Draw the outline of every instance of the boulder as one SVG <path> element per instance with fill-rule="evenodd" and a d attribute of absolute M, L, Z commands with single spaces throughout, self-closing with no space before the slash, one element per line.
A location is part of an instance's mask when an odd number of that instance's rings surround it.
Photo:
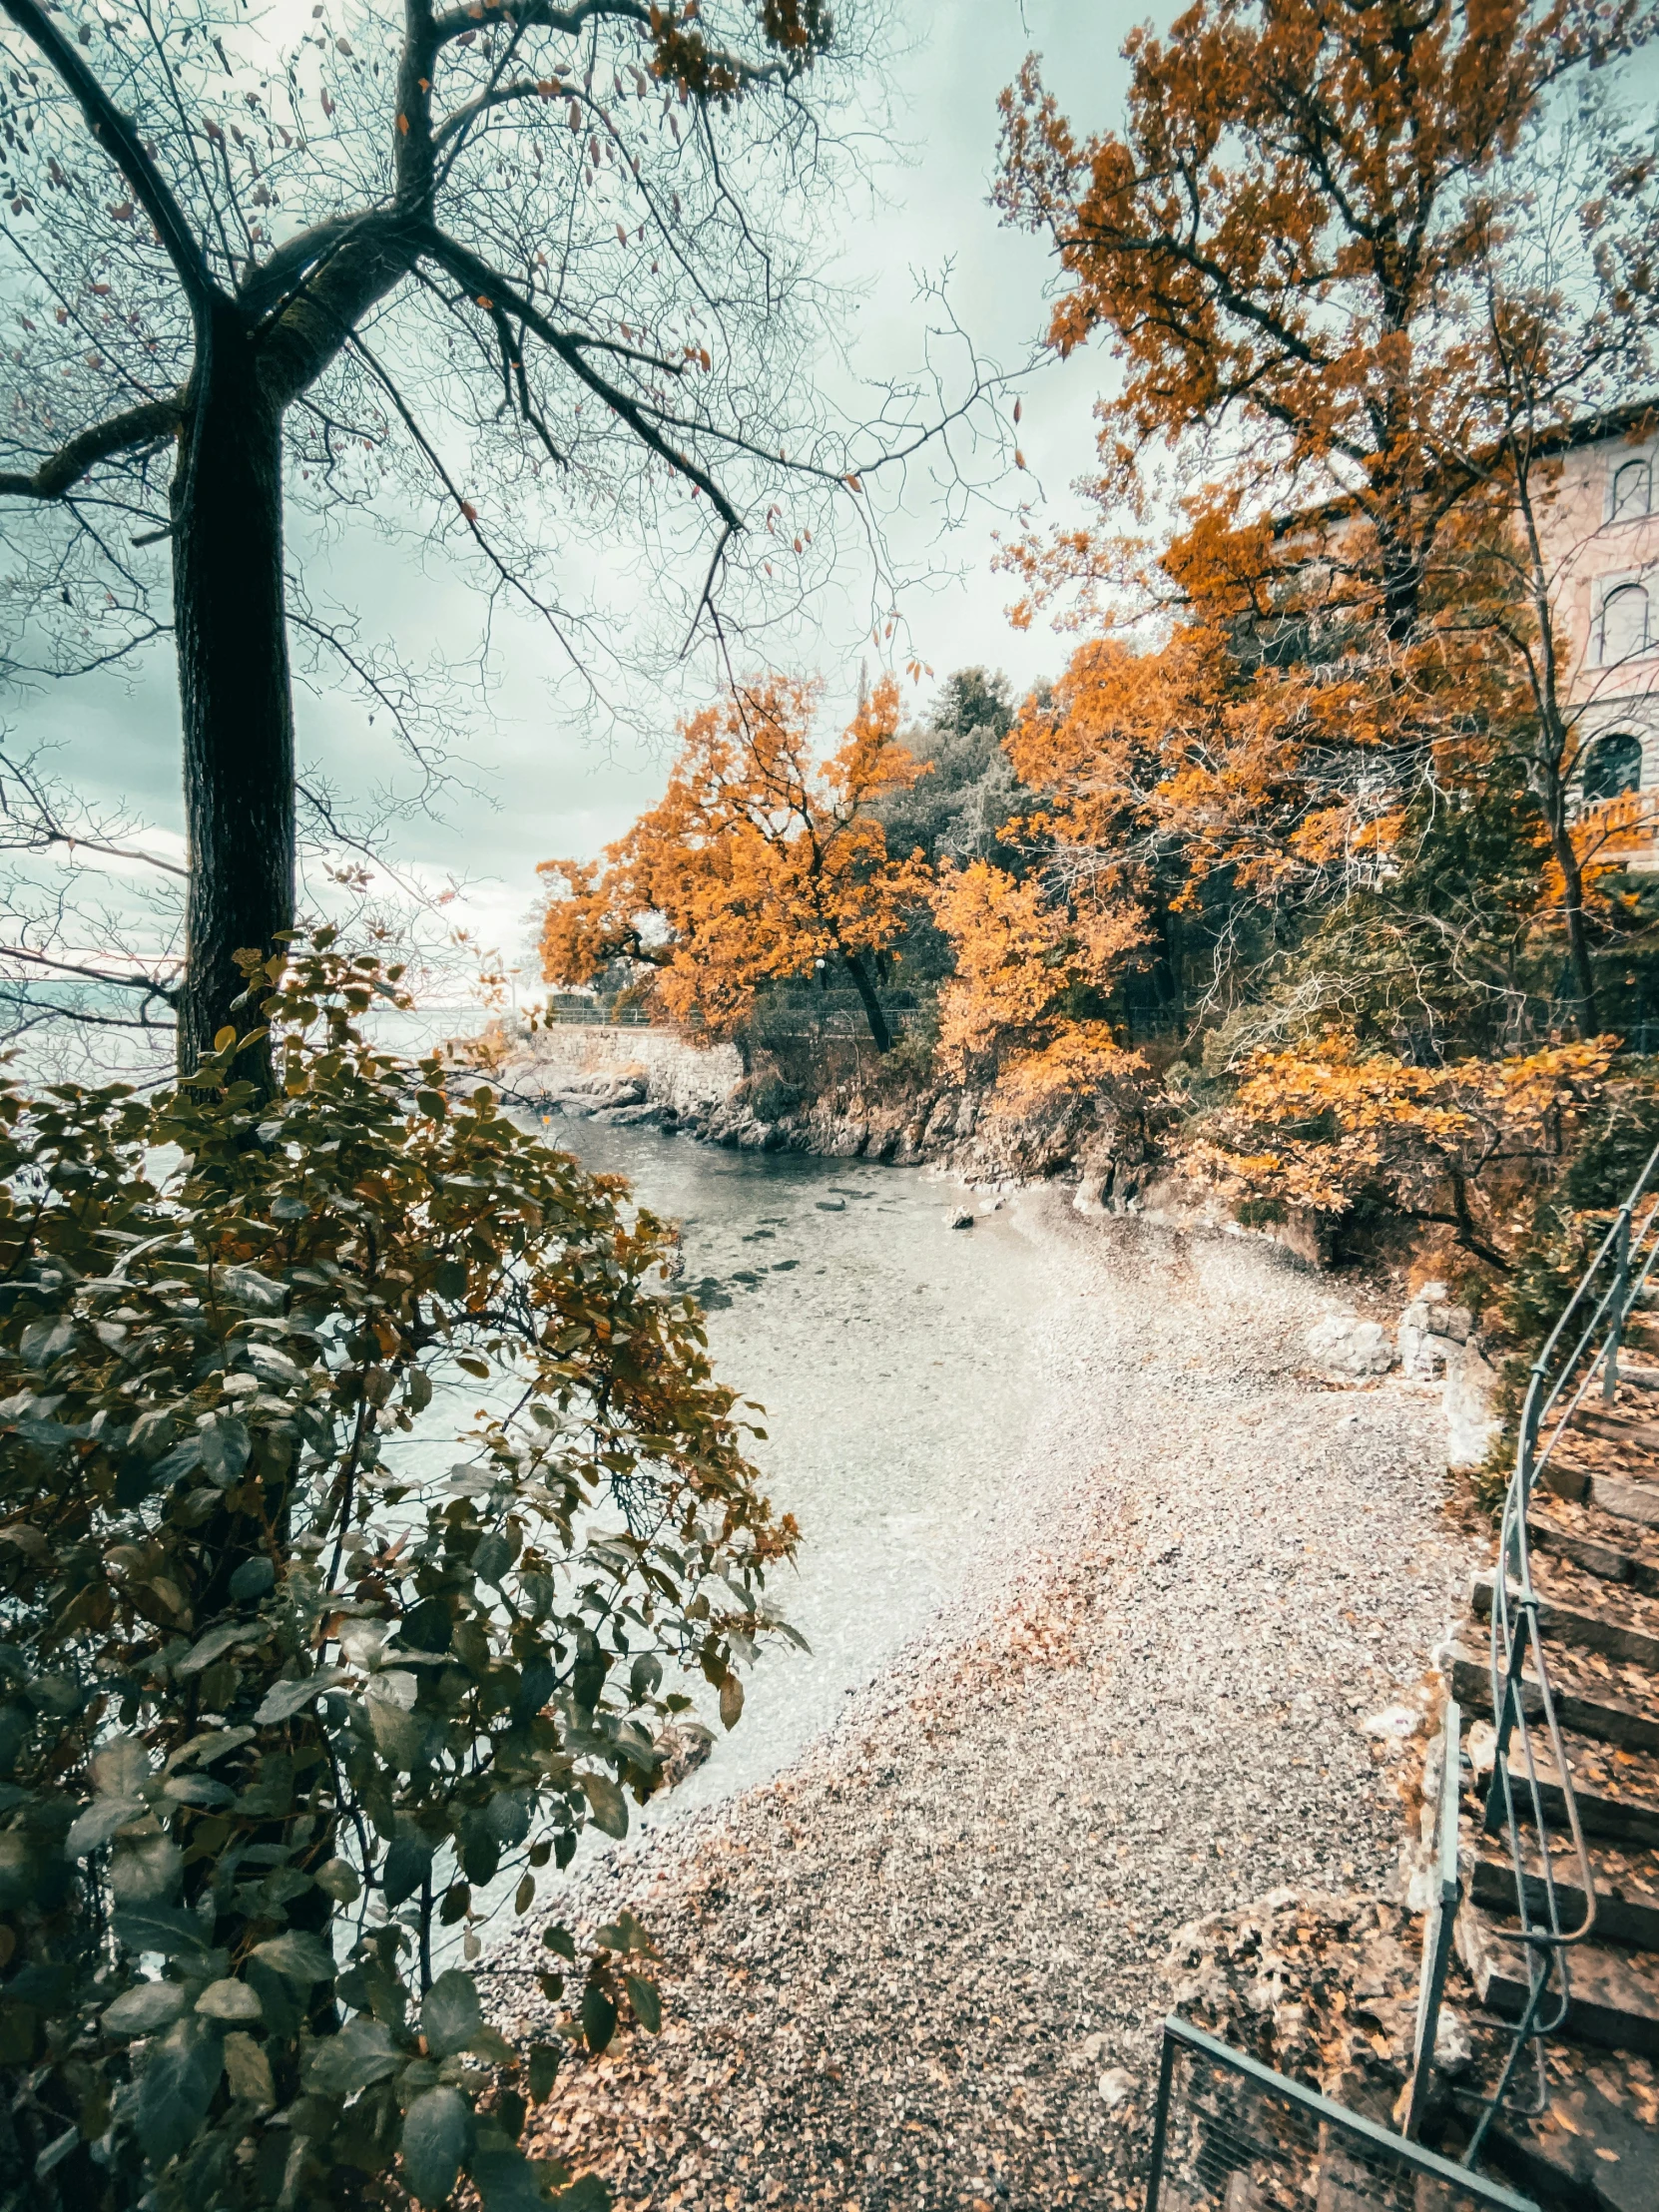
<path fill-rule="evenodd" d="M 1446 1422 L 1446 1458 L 1449 1469 L 1469 1469 L 1483 1464 L 1502 1426 L 1495 1411 L 1499 1376 L 1475 1343 L 1447 1343 L 1442 1407 Z"/>
<path fill-rule="evenodd" d="M 964 1207 L 958 1207 L 946 1214 L 945 1218 L 946 1226 L 953 1230 L 972 1229 L 975 1218 L 971 1210 Z"/>
<path fill-rule="evenodd" d="M 1075 1211 L 1084 1216 L 1098 1216 L 1106 1213 L 1105 1194 L 1112 1171 L 1101 1172 L 1085 1172 L 1080 1179 L 1072 1203 Z"/>
<path fill-rule="evenodd" d="M 1354 1381 L 1388 1373 L 1396 1357 L 1382 1326 L 1351 1314 L 1336 1314 L 1325 1317 L 1308 1332 L 1306 1346 L 1313 1364 L 1326 1374 Z"/>
<path fill-rule="evenodd" d="M 740 1088 L 754 1116 L 761 1122 L 770 1123 L 782 1120 L 794 1112 L 801 1102 L 801 1092 L 775 1071 L 764 1071 L 754 1076 Z"/>
<path fill-rule="evenodd" d="M 1444 1373 L 1447 1348 L 1446 1341 L 1437 1337 L 1425 1327 L 1425 1310 L 1415 1305 L 1407 1308 L 1401 1318 L 1398 1331 L 1398 1351 L 1401 1368 L 1406 1380 L 1425 1382 L 1437 1380 Z"/>
<path fill-rule="evenodd" d="M 616 1126 L 634 1126 L 658 1120 L 661 1109 L 647 1101 L 603 1108 L 592 1117 L 596 1122 Z"/>
<path fill-rule="evenodd" d="M 890 1162 L 895 1165 L 906 1166 L 918 1164 L 924 1156 L 925 1126 L 919 1122 L 911 1122 L 900 1131 Z"/>
<path fill-rule="evenodd" d="M 940 1145 L 955 1135 L 959 1110 L 965 1102 L 948 1093 L 936 1102 L 927 1120 L 923 1134 L 924 1143 L 930 1146 Z"/>
<path fill-rule="evenodd" d="M 1430 1382 L 1448 1371 L 1450 1352 L 1468 1342 L 1475 1323 L 1468 1307 L 1447 1303 L 1444 1284 L 1435 1283 L 1423 1286 L 1401 1315 L 1398 1333 L 1400 1363 L 1408 1380 Z"/>

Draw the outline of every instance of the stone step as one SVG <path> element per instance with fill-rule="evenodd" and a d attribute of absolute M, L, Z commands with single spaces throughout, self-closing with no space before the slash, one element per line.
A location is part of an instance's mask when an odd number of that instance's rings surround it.
<path fill-rule="evenodd" d="M 1495 2116 L 1483 2145 L 1482 2164 L 1544 2205 L 1565 2212 L 1659 2212 L 1659 2158 L 1654 2157 L 1654 2102 L 1648 2062 L 1612 2053 L 1597 2053 L 1594 2059 L 1570 2045 L 1552 2049 L 1547 2109 L 1534 2120 L 1503 2112 Z M 1566 2078 L 1555 2078 L 1565 2062 Z M 1534 2071 L 1526 2066 L 1529 2086 Z"/>
<path fill-rule="evenodd" d="M 1580 1407 L 1568 1429 L 1556 1440 L 1542 1486 L 1569 1497 L 1589 1496 L 1604 1511 L 1653 1526 L 1659 1524 L 1659 1421 L 1650 1417 L 1650 1405 L 1643 1403 L 1637 1411 L 1624 1406 L 1609 1410 L 1593 1404 Z M 1632 1391 L 1632 1401 L 1642 1394 Z"/>
<path fill-rule="evenodd" d="M 1659 1950 L 1659 1853 L 1591 1843 L 1587 1846 L 1596 1903 L 1593 1936 L 1599 1941 L 1647 1951 Z M 1476 1846 L 1468 1877 L 1469 1895 L 1476 1905 L 1507 1919 L 1517 1912 L 1515 1870 L 1509 1853 L 1501 1839 L 1482 1839 Z M 1551 1872 L 1559 1924 L 1567 1933 L 1582 1925 L 1587 1901 L 1576 1854 L 1566 1841 L 1552 1838 Z M 1538 1922 L 1548 1913 L 1547 1895 L 1534 1840 L 1528 1838 L 1523 1873 L 1528 1910 Z"/>
<path fill-rule="evenodd" d="M 1605 1513 L 1659 1528 L 1659 1481 L 1642 1480 L 1626 1476 L 1596 1474 L 1590 1479 L 1589 1492 L 1592 1502 Z"/>
<path fill-rule="evenodd" d="M 1591 1502 L 1603 1514 L 1648 1527 L 1659 1527 L 1659 1480 L 1587 1465 L 1578 1457 L 1556 1454 L 1545 1464 L 1538 1478 L 1537 1490 L 1562 1499 Z"/>
<path fill-rule="evenodd" d="M 1659 1453 L 1659 1419 L 1613 1410 L 1602 1410 L 1599 1405 L 1586 1401 L 1572 1416 L 1571 1427 L 1586 1434 L 1645 1453 Z"/>
<path fill-rule="evenodd" d="M 1561 1646 L 1548 1654 L 1549 1678 L 1557 1717 L 1565 1729 L 1628 1749 L 1659 1753 L 1659 1681 L 1643 1670 Z M 1489 1652 L 1452 1646 L 1451 1690 L 1464 1707 L 1489 1714 L 1493 1711 Z M 1522 1677 L 1523 1707 L 1531 1719 L 1541 1715 L 1541 1697 L 1535 1677 L 1529 1672 Z"/>
<path fill-rule="evenodd" d="M 1563 1730 L 1562 1745 L 1571 1776 L 1573 1796 L 1584 1835 L 1632 1848 L 1659 1847 L 1659 1762 L 1651 1753 L 1633 1753 Z M 1548 1826 L 1566 1831 L 1565 1794 L 1545 1742 L 1534 1732 L 1531 1741 L 1538 1801 Z M 1519 1745 L 1512 1745 L 1509 1761 L 1512 1793 L 1518 1819 L 1531 1821 L 1533 1790 Z M 1490 1744 L 1482 1761 L 1472 1740 L 1469 1748 L 1475 1759 L 1475 1785 L 1482 1805 L 1491 1773 Z"/>
<path fill-rule="evenodd" d="M 1591 1503 L 1535 1494 L 1528 1515 L 1528 1538 L 1533 1546 L 1564 1558 L 1600 1580 L 1628 1584 L 1646 1596 L 1659 1596 L 1659 1534 L 1651 1534 L 1642 1526 L 1599 1510 Z"/>
<path fill-rule="evenodd" d="M 1573 1566 L 1535 1557 L 1532 1563 L 1533 1588 L 1540 1601 L 1538 1611 L 1539 1628 L 1553 1638 L 1659 1671 L 1659 1603 L 1633 1591 L 1620 1593 L 1616 1602 L 1608 1603 L 1605 1585 Z M 1470 1606 L 1476 1617 L 1489 1618 L 1492 1608 L 1493 1574 L 1487 1570 L 1471 1579 Z"/>
<path fill-rule="evenodd" d="M 1634 2052 L 1648 2058 L 1659 2057 L 1659 1957 L 1590 1941 L 1568 1946 L 1569 2007 L 1560 2034 L 1604 2048 Z M 1507 2019 L 1519 2018 L 1528 2000 L 1529 1984 L 1526 1945 L 1503 1938 L 1507 1924 L 1472 1902 L 1459 1909 L 1456 1922 L 1456 1944 L 1483 2006 Z"/>

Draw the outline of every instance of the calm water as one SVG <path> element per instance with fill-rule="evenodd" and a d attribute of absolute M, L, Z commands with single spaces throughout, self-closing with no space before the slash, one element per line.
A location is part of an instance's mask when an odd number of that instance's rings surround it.
<path fill-rule="evenodd" d="M 646 1131 L 554 1119 L 547 1135 L 595 1168 L 628 1174 L 642 1203 L 683 1224 L 686 1285 L 710 1308 L 710 1344 L 722 1379 L 764 1404 L 767 1440 L 753 1449 L 777 1505 L 795 1514 L 804 1533 L 798 1565 L 772 1587 L 813 1652 L 770 1651 L 746 1679 L 746 1713 L 706 1766 L 652 1812 L 658 1820 L 747 1786 L 775 1772 L 835 1716 L 846 1693 L 875 1677 L 960 1583 L 984 1513 L 1018 1457 L 1035 1402 L 1036 1349 L 1056 1288 L 1026 1201 L 969 1200 L 979 1218 L 970 1232 L 945 1226 L 961 1194 L 910 1169 L 733 1153 Z"/>

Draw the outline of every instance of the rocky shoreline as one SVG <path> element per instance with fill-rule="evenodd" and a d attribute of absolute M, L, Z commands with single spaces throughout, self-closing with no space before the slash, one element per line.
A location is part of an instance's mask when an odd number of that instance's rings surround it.
<path fill-rule="evenodd" d="M 591 1928 L 628 1905 L 659 1942 L 667 2017 L 660 2038 L 632 2035 L 598 2061 L 572 2062 L 530 2125 L 539 2148 L 604 2176 L 634 2212 L 759 2205 L 1062 2206 L 1135 2202 L 1157 2023 L 1194 1956 L 1192 1925 L 1282 1887 L 1372 1899 L 1389 1894 L 1424 1693 L 1421 1663 L 1456 1610 L 1474 1547 L 1449 1522 L 1435 1391 L 1394 1374 L 1342 1386 L 1311 1368 L 1306 1339 L 1330 1309 L 1326 1286 L 1272 1246 L 1119 1218 L 1085 1224 L 1055 1194 L 1046 1221 L 1071 1295 L 1050 1343 L 1046 1411 L 1008 1485 L 972 1587 L 796 1766 L 736 1801 L 579 1864 L 558 1907 Z M 504 1939 L 491 1958 L 499 2024 L 521 2042 L 545 2031 L 529 1935 Z"/>
<path fill-rule="evenodd" d="M 496 1079 L 530 1110 L 624 1125 L 652 1126 L 732 1149 L 867 1160 L 898 1166 L 940 1164 L 972 1182 L 1007 1187 L 1074 1174 L 1087 1206 L 1096 1210 L 1137 1205 L 1150 1158 L 1143 1131 L 1098 1099 L 1068 1096 L 1020 1117 L 997 1112 L 986 1087 L 927 1081 L 877 1068 L 865 1079 L 834 1081 L 811 1098 L 770 1065 L 744 1071 L 729 1047 L 701 1051 L 688 1043 L 641 1058 L 643 1031 L 586 1032 L 579 1055 L 558 1032 L 543 1033 L 499 1059 Z"/>

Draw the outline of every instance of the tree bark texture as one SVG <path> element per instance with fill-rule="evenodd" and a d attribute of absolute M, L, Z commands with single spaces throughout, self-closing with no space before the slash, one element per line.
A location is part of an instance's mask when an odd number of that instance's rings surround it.
<path fill-rule="evenodd" d="M 188 1077 L 223 1026 L 255 1027 L 256 1013 L 232 1007 L 247 985 L 234 954 L 249 947 L 269 956 L 294 919 L 294 763 L 282 565 L 282 466 L 280 409 L 266 399 L 240 316 L 228 305 L 212 314 L 198 355 L 172 491 L 175 618 L 183 729 L 185 799 L 190 855 L 186 972 L 179 1022 L 179 1068 Z M 270 1082 L 270 1053 L 256 1048 L 239 1065 L 239 1072 Z"/>
<path fill-rule="evenodd" d="M 855 954 L 845 953 L 843 958 L 859 996 L 877 1052 L 884 1054 L 891 1049 L 893 1038 L 883 1010 L 862 959 Z"/>

